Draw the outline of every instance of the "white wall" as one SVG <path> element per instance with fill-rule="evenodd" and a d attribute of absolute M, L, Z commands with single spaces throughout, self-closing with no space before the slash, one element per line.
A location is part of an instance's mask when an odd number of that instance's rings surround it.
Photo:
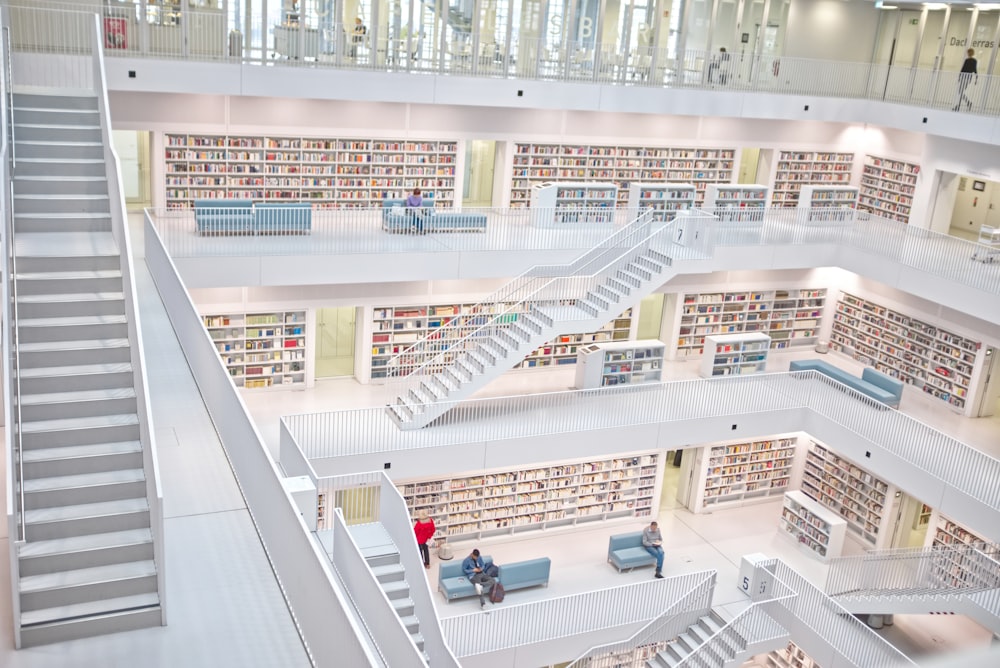
<path fill-rule="evenodd" d="M 793 0 L 790 6 L 785 41 L 784 56 L 814 59 L 859 62 L 869 62 L 873 53 L 880 13 L 871 2 L 832 0 Z"/>

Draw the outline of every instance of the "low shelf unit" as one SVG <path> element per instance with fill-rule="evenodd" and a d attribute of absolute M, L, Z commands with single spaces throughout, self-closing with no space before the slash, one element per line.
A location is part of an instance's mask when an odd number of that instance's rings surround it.
<path fill-rule="evenodd" d="M 648 451 L 609 459 L 572 461 L 519 469 L 500 469 L 449 478 L 402 481 L 397 483 L 412 515 L 423 508 L 432 516 L 439 531 L 447 535 L 449 540 L 471 540 L 492 536 L 580 525 L 611 520 L 630 520 L 653 515 L 658 503 L 662 480 L 663 458 L 661 453 Z"/>
<path fill-rule="evenodd" d="M 532 220 L 535 225 L 541 227 L 551 227 L 563 224 L 611 224 L 614 220 L 618 186 L 613 183 L 584 182 L 560 182 L 536 185 L 532 192 Z"/>
<path fill-rule="evenodd" d="M 780 151 L 777 163 L 771 201 L 773 207 L 796 207 L 799 201 L 799 194 L 802 187 L 808 185 L 846 185 L 851 181 L 854 158 L 854 153 L 819 152 L 809 151 Z"/>
<path fill-rule="evenodd" d="M 776 437 L 769 439 L 709 445 L 696 449 L 689 465 L 694 469 L 696 483 L 689 498 L 688 506 L 695 514 L 719 507 L 734 507 L 768 500 L 787 491 L 795 476 L 795 457 L 798 441 L 796 437 Z"/>
<path fill-rule="evenodd" d="M 773 651 L 762 657 L 755 657 L 755 664 L 765 666 L 768 668 L 822 668 L 816 662 L 797 645 L 793 642 L 789 641 L 786 647 Z"/>
<path fill-rule="evenodd" d="M 691 184 L 653 183 L 638 182 L 630 184 L 628 190 L 628 198 L 629 218 L 634 219 L 642 212 L 652 210 L 653 221 L 669 221 L 675 216 L 677 211 L 688 210 L 694 207 L 697 195 L 696 187 Z"/>
<path fill-rule="evenodd" d="M 291 311 L 211 314 L 202 315 L 202 321 L 236 387 L 259 388 L 304 386 L 313 384 L 307 361 L 308 341 L 312 327 L 308 311 Z"/>
<path fill-rule="evenodd" d="M 596 343 L 578 347 L 575 381 L 574 387 L 578 389 L 660 382 L 662 378 L 662 371 L 666 345 L 658 340 L 639 340 L 602 343 Z"/>
<path fill-rule="evenodd" d="M 908 223 L 920 168 L 917 164 L 870 155 L 866 155 L 861 178 L 858 208 L 899 222 Z"/>
<path fill-rule="evenodd" d="M 957 411 L 968 415 L 972 407 L 966 405 L 977 367 L 981 342 L 957 334 L 871 300 L 844 292 L 838 300 L 830 338 L 831 348 L 903 381 L 947 403 Z"/>
<path fill-rule="evenodd" d="M 771 339 L 766 333 L 743 333 L 741 334 L 727 334 L 706 336 L 704 342 L 704 351 L 701 362 L 700 375 L 706 378 L 717 376 L 761 373 L 765 371 Z"/>
<path fill-rule="evenodd" d="M 802 187 L 798 201 L 799 217 L 800 222 L 853 222 L 858 196 L 858 188 L 845 185 L 807 185 Z"/>
<path fill-rule="evenodd" d="M 786 492 L 780 520 L 780 532 L 796 541 L 810 553 L 824 561 L 841 555 L 846 531 L 846 521 L 818 502 L 810 498 L 801 491 Z"/>
<path fill-rule="evenodd" d="M 849 533 L 854 536 L 867 548 L 878 549 L 885 547 L 890 535 L 890 506 L 896 489 L 852 462 L 837 455 L 815 441 L 811 441 L 806 456 L 801 491 L 811 498 L 837 513 L 846 520 Z"/>
<path fill-rule="evenodd" d="M 768 197 L 768 187 L 760 185 L 726 184 L 710 184 L 706 190 L 704 208 L 718 216 L 720 221 L 762 221 Z"/>

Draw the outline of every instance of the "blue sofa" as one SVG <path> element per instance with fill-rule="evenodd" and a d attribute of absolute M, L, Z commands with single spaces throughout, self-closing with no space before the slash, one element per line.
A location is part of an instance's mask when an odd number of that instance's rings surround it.
<path fill-rule="evenodd" d="M 498 580 L 507 592 L 514 590 L 540 585 L 547 586 L 551 567 L 550 558 L 542 557 L 499 566 Z M 475 588 L 462 571 L 462 562 L 457 559 L 452 562 L 441 564 L 439 568 L 438 589 L 444 596 L 448 602 L 452 600 L 476 595 Z M 486 565 L 492 564 L 492 557 L 483 555 L 483 560 Z"/>
<path fill-rule="evenodd" d="M 308 203 L 292 202 L 275 202 L 254 204 L 252 200 L 234 199 L 206 199 L 194 201 L 194 208 L 197 234 L 254 234 L 307 233 L 311 232 L 312 205 Z"/>
<path fill-rule="evenodd" d="M 421 206 L 423 218 L 423 229 L 427 232 L 474 231 L 486 231 L 487 219 L 486 214 L 439 209 L 434 208 L 434 199 L 423 199 Z M 407 210 L 404 199 L 388 199 L 382 201 L 382 226 L 385 231 L 394 232 L 409 232 L 413 226 L 413 218 L 414 212 Z"/>
<path fill-rule="evenodd" d="M 813 370 L 823 374 L 875 400 L 893 408 L 898 408 L 900 403 L 903 390 L 903 384 L 900 380 L 893 378 L 870 367 L 865 368 L 861 379 L 827 362 L 817 359 L 791 361 L 789 371 L 798 371 Z"/>
<path fill-rule="evenodd" d="M 252 231 L 254 215 L 252 200 L 236 199 L 201 199 L 194 202 L 196 229 L 199 234 L 213 233 L 228 234 L 245 234 Z"/>
<path fill-rule="evenodd" d="M 626 569 L 631 570 L 637 567 L 656 565 L 656 558 L 648 552 L 642 544 L 642 531 L 609 536 L 608 555 L 608 562 L 615 566 L 620 572 Z"/>

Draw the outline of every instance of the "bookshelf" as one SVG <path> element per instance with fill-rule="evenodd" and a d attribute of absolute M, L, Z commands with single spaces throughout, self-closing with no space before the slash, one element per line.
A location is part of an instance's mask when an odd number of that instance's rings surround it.
<path fill-rule="evenodd" d="M 711 184 L 706 187 L 705 203 L 704 207 L 717 215 L 721 221 L 763 221 L 764 210 L 767 205 L 768 187 L 759 185 Z"/>
<path fill-rule="evenodd" d="M 869 548 L 880 548 L 884 546 L 888 529 L 888 503 L 895 491 L 888 484 L 852 462 L 840 457 L 816 442 L 811 442 L 807 454 L 801 489 L 806 495 L 840 515 L 847 523 L 847 529 Z"/>
<path fill-rule="evenodd" d="M 691 184 L 645 183 L 630 183 L 628 190 L 628 199 L 629 217 L 634 218 L 644 211 L 653 209 L 653 221 L 668 221 L 672 219 L 677 211 L 690 209 L 694 207 L 697 197 L 696 187 Z"/>
<path fill-rule="evenodd" d="M 700 370 L 700 375 L 707 378 L 715 376 L 752 374 L 764 372 L 771 340 L 767 334 L 759 333 L 708 335 L 704 340 L 704 350 Z"/>
<path fill-rule="evenodd" d="M 776 168 L 774 184 L 771 197 L 772 207 L 794 207 L 798 205 L 800 189 L 806 185 L 845 185 L 851 181 L 854 158 L 854 153 L 799 151 L 780 151 Z"/>
<path fill-rule="evenodd" d="M 306 353 L 307 349 L 307 311 L 294 311 L 212 314 L 202 316 L 203 323 L 235 385 L 250 389 L 307 385 Z"/>
<path fill-rule="evenodd" d="M 920 169 L 919 165 L 866 154 L 862 172 L 858 208 L 900 222 L 907 223 L 911 210 L 913 197 Z"/>
<path fill-rule="evenodd" d="M 817 185 L 804 185 L 801 189 L 798 204 L 798 208 L 800 212 L 800 220 L 807 222 L 853 222 L 858 196 L 858 188 L 851 186 Z"/>
<path fill-rule="evenodd" d="M 612 183 L 580 182 L 539 183 L 532 190 L 531 204 L 533 209 L 532 219 L 535 225 L 541 227 L 550 227 L 562 224 L 577 223 L 600 224 L 609 224 L 613 222 L 618 190 L 617 184 Z"/>
<path fill-rule="evenodd" d="M 662 380 L 662 369 L 666 346 L 660 340 L 639 340 L 604 343 L 597 343 L 578 347 L 575 381 L 574 388 L 581 389 L 658 382 Z"/>
<path fill-rule="evenodd" d="M 781 533 L 790 537 L 797 542 L 808 552 L 824 561 L 841 555 L 847 522 L 818 502 L 813 500 L 800 491 L 786 491 L 780 521 Z"/>
<path fill-rule="evenodd" d="M 441 479 L 410 480 L 397 483 L 412 515 L 423 508 L 433 517 L 438 530 L 446 534 L 449 540 L 471 540 L 491 536 L 588 524 L 594 522 L 651 516 L 659 498 L 663 463 L 661 454 L 645 452 L 610 459 L 572 461 L 523 469 L 501 469 Z"/>
<path fill-rule="evenodd" d="M 444 207 L 453 206 L 455 197 L 457 145 L 455 141 L 237 135 L 169 134 L 164 135 L 165 205 L 170 208 L 191 208 L 194 200 L 228 198 L 267 201 L 307 201 L 322 207 L 376 207 L 384 199 L 405 197 L 414 187 L 421 187 L 424 196 Z"/>
<path fill-rule="evenodd" d="M 918 319 L 874 301 L 844 292 L 838 301 L 830 338 L 831 348 L 874 367 L 880 371 L 921 389 L 926 393 L 946 402 L 959 412 L 966 413 L 966 402 L 981 343 Z"/>
<path fill-rule="evenodd" d="M 689 506 L 693 512 L 698 513 L 710 508 L 732 506 L 767 500 L 787 491 L 792 476 L 797 439 L 792 437 L 718 444 L 699 448 L 692 464 L 700 479 Z"/>
<path fill-rule="evenodd" d="M 486 324 L 494 313 L 502 311 L 507 305 L 490 305 L 463 303 L 423 305 L 376 306 L 372 309 L 370 343 L 369 381 L 385 381 L 389 360 L 440 328 L 453 323 L 471 327 Z M 576 363 L 579 348 L 583 345 L 599 342 L 622 341 L 632 338 L 633 323 L 632 309 L 628 309 L 595 332 L 560 335 L 532 352 L 516 368 L 543 368 Z M 421 361 L 413 358 L 414 366 Z"/>
<path fill-rule="evenodd" d="M 731 182 L 734 174 L 735 150 L 730 148 L 705 148 L 618 146 L 579 144 L 515 143 L 514 148 L 510 202 L 511 207 L 531 205 L 531 193 L 534 186 L 540 183 L 567 181 L 594 181 L 615 182 L 619 187 L 618 204 L 625 205 L 630 184 L 637 182 L 667 182 L 693 184 L 696 190 L 696 204 L 703 202 L 706 184 Z"/>
<path fill-rule="evenodd" d="M 763 657 L 763 661 L 755 657 L 757 663 L 768 668 L 821 668 L 821 666 L 817 663 L 797 645 L 793 642 L 789 641 L 786 647 L 771 652 Z"/>
<path fill-rule="evenodd" d="M 766 333 L 771 339 L 770 346 L 772 350 L 813 344 L 818 339 L 827 292 L 823 289 L 777 289 L 773 290 L 749 290 L 702 293 L 685 293 L 678 298 L 679 311 L 675 319 L 677 325 L 676 346 L 669 352 L 675 359 L 702 355 L 706 337 L 724 334 L 753 333 Z"/>
<path fill-rule="evenodd" d="M 973 555 L 951 554 L 940 558 L 939 564 L 934 573 L 941 583 L 947 586 L 978 586 L 988 588 L 996 588 L 996 573 L 986 575 L 983 563 L 978 563 Z M 1000 550 L 1000 546 L 984 539 L 942 514 L 938 513 L 932 531 L 927 532 L 931 547 L 971 547 L 983 549 L 994 555 Z"/>

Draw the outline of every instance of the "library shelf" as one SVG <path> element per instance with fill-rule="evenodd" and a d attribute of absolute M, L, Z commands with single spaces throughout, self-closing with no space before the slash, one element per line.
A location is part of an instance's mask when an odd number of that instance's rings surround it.
<path fill-rule="evenodd" d="M 822 668 L 815 661 L 798 646 L 794 642 L 789 641 L 786 647 L 771 652 L 764 657 L 763 664 L 770 668 Z M 762 663 L 758 658 L 756 663 Z"/>
<path fill-rule="evenodd" d="M 920 168 L 917 164 L 866 154 L 861 177 L 858 208 L 900 222 L 907 223 L 910 215 L 914 193 Z"/>
<path fill-rule="evenodd" d="M 887 501 L 892 498 L 894 488 L 856 464 L 835 454 L 825 447 L 812 440 L 807 453 L 801 491 L 811 498 L 837 513 L 847 522 L 848 530 L 869 548 L 883 548 L 886 539 L 888 515 Z"/>
<path fill-rule="evenodd" d="M 707 186 L 704 207 L 715 213 L 721 221 L 762 221 L 768 197 L 768 187 L 760 185 L 724 184 L 711 184 Z"/>
<path fill-rule="evenodd" d="M 813 344 L 818 338 L 827 293 L 825 289 L 778 289 L 774 290 L 749 290 L 701 293 L 686 293 L 680 296 L 677 333 L 675 338 L 676 348 L 670 353 L 679 358 L 703 355 L 706 337 L 724 334 L 751 333 L 766 333 L 771 339 L 770 348 L 774 350 Z"/>
<path fill-rule="evenodd" d="M 793 437 L 777 437 L 771 439 L 737 442 L 725 444 L 710 445 L 699 448 L 692 463 L 699 480 L 690 508 L 695 513 L 703 512 L 708 508 L 743 505 L 749 502 L 764 501 L 787 491 L 790 484 L 797 445 L 797 439 Z"/>
<path fill-rule="evenodd" d="M 801 189 L 798 205 L 800 222 L 853 222 L 858 198 L 858 188 L 845 185 L 805 185 Z"/>
<path fill-rule="evenodd" d="M 578 348 L 574 388 L 580 389 L 659 382 L 662 380 L 662 371 L 666 345 L 658 340 L 640 340 L 600 343 L 595 343 Z"/>
<path fill-rule="evenodd" d="M 996 574 L 985 573 L 983 565 L 972 554 L 950 553 L 939 558 L 934 574 L 941 583 L 947 586 L 980 586 L 986 588 L 996 588 Z M 963 547 L 978 548 L 995 556 L 1000 550 L 1000 545 L 984 539 L 940 513 L 935 513 L 937 517 L 933 524 L 933 530 L 928 532 L 928 540 L 931 547 Z"/>
<path fill-rule="evenodd" d="M 780 521 L 781 533 L 795 540 L 810 553 L 824 561 L 841 555 L 846 529 L 846 521 L 819 503 L 800 491 L 786 491 Z"/>
<path fill-rule="evenodd" d="M 377 306 L 372 309 L 370 344 L 369 380 L 379 382 L 386 380 L 389 361 L 419 341 L 446 326 L 474 327 L 487 324 L 495 313 L 501 313 L 508 305 L 496 304 L 448 303 L 450 304 Z M 536 349 L 515 367 L 520 369 L 545 368 L 576 363 L 578 350 L 583 345 L 599 342 L 627 340 L 631 338 L 633 324 L 631 307 L 595 332 L 563 334 Z M 410 371 L 422 364 L 429 358 L 425 355 L 411 355 L 407 365 Z"/>
<path fill-rule="evenodd" d="M 830 339 L 831 348 L 874 367 L 878 370 L 912 385 L 952 406 L 957 411 L 967 413 L 966 401 L 976 366 L 981 343 L 946 330 L 874 301 L 843 292 L 837 304 Z"/>
<path fill-rule="evenodd" d="M 637 182 L 661 183 L 665 182 L 694 184 L 696 191 L 696 204 L 702 203 L 707 183 L 731 183 L 734 172 L 735 148 L 707 148 L 616 146 L 580 144 L 516 143 L 514 149 L 510 203 L 511 207 L 530 206 L 533 187 L 540 183 L 564 181 L 610 181 L 619 185 L 618 204 L 625 205 L 630 184 Z"/>
<path fill-rule="evenodd" d="M 307 311 L 293 311 L 213 314 L 202 315 L 202 321 L 236 387 L 259 388 L 299 386 L 307 384 L 306 361 Z"/>
<path fill-rule="evenodd" d="M 655 452 L 644 452 L 615 458 L 571 461 L 520 469 L 502 469 L 449 478 L 402 481 L 397 484 L 412 515 L 424 509 L 433 517 L 437 528 L 452 540 L 470 540 L 489 536 L 580 525 L 602 521 L 650 516 L 658 500 L 662 474 L 662 456 Z"/>
<path fill-rule="evenodd" d="M 776 207 L 796 207 L 799 200 L 800 189 L 807 185 L 847 185 L 851 180 L 854 158 L 854 153 L 802 151 L 780 151 L 777 164 L 771 198 L 771 206 Z"/>
<path fill-rule="evenodd" d="M 749 333 L 709 335 L 704 338 L 704 351 L 701 362 L 700 375 L 707 378 L 715 376 L 764 373 L 771 341 L 767 334 L 751 332 Z"/>
<path fill-rule="evenodd" d="M 688 210 L 694 207 L 697 197 L 696 187 L 691 184 L 653 183 L 645 182 L 629 183 L 628 198 L 629 217 L 634 218 L 644 211 L 652 210 L 652 221 L 669 221 L 675 216 L 677 211 Z"/>
<path fill-rule="evenodd" d="M 618 186 L 614 183 L 586 182 L 560 182 L 537 184 L 532 190 L 531 204 L 533 224 L 540 227 L 549 227 L 572 223 L 607 224 L 614 222 L 614 214 L 617 201 Z"/>
<path fill-rule="evenodd" d="M 426 197 L 445 207 L 454 205 L 457 142 L 448 140 L 406 140 L 284 136 L 187 134 L 167 133 L 164 137 L 164 165 L 165 201 L 168 208 L 191 208 L 195 199 L 248 199 L 272 202 L 309 202 L 321 207 L 378 207 L 383 199 L 402 198 L 415 187 L 420 187 Z"/>

